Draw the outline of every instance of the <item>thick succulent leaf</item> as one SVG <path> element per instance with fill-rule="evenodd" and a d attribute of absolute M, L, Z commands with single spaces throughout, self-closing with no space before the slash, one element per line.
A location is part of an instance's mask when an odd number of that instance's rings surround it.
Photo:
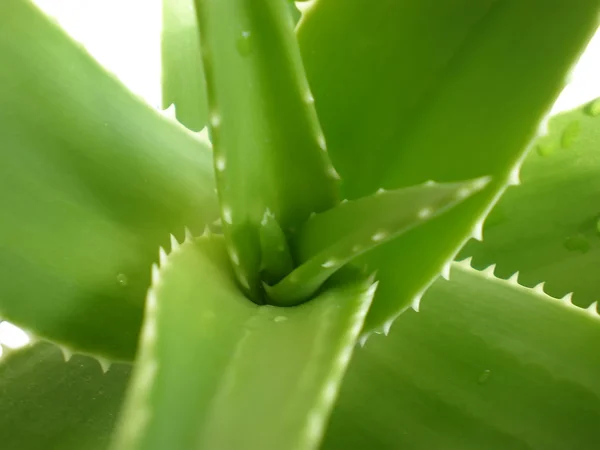
<path fill-rule="evenodd" d="M 371 254 L 370 263 L 379 270 L 380 286 L 366 324 L 366 329 L 373 329 L 397 314 L 430 283 L 468 238 L 479 231 L 480 221 L 507 183 L 516 182 L 518 163 L 538 124 L 563 86 L 566 72 L 598 25 L 599 0 L 583 0 L 566 6 L 563 0 L 506 1 L 486 0 L 376 2 L 317 1 L 305 14 L 297 30 L 308 79 L 316 100 L 317 111 L 328 142 L 332 159 L 342 178 L 344 193 L 354 199 L 380 187 L 395 188 L 417 184 L 431 178 L 445 182 L 491 175 L 495 179 L 485 191 L 454 210 Z"/>
<path fill-rule="evenodd" d="M 271 210 L 286 233 L 302 222 L 313 212 L 320 212 L 334 205 L 337 197 L 337 174 L 329 161 L 324 140 L 314 109 L 313 100 L 306 81 L 287 2 L 280 0 L 196 0 L 209 98 L 211 136 L 213 137 L 215 165 L 225 234 L 239 262 L 238 278 L 256 301 L 260 297 L 258 228 L 266 210 Z"/>
<path fill-rule="evenodd" d="M 236 285 L 222 237 L 212 235 L 186 242 L 166 259 L 161 269 L 155 271 L 156 278 L 148 298 L 140 352 L 114 449 L 137 450 L 244 449 L 248 450 L 313 449 L 318 443 L 339 383 L 349 361 L 374 291 L 370 280 L 353 274 L 330 285 L 320 297 L 300 307 L 283 309 L 272 306 L 259 306 L 246 299 Z"/>
<path fill-rule="evenodd" d="M 600 438 L 600 356 L 596 346 L 600 339 L 600 318 L 597 313 L 580 309 L 567 302 L 551 298 L 539 290 L 523 288 L 514 281 L 497 280 L 489 271 L 483 273 L 454 264 L 450 281 L 438 280 L 425 295 L 420 312 L 409 311 L 398 319 L 388 337 L 374 336 L 355 355 L 346 375 L 325 440 L 324 449 L 391 449 L 530 450 L 597 449 Z"/>
<path fill-rule="evenodd" d="M 301 18 L 302 15 L 294 0 L 283 0 L 288 3 L 292 19 L 294 24 L 297 24 Z"/>
<path fill-rule="evenodd" d="M 177 120 L 191 130 L 200 131 L 206 124 L 208 116 L 208 108 L 206 98 L 206 87 L 200 50 L 200 39 L 194 7 L 194 0 L 162 0 L 163 21 L 162 36 L 162 99 L 164 109 L 174 104 Z"/>
<path fill-rule="evenodd" d="M 261 279 L 270 284 L 274 284 L 279 281 L 292 271 L 294 267 L 292 256 L 287 240 L 286 235 L 279 225 L 274 215 L 268 210 L 261 221 L 259 232 L 261 256 Z"/>
<path fill-rule="evenodd" d="M 419 186 L 389 191 L 380 191 L 373 195 L 344 203 L 323 213 L 311 217 L 301 228 L 296 239 L 297 258 L 302 263 L 285 278 L 274 286 L 264 286 L 271 304 L 282 306 L 296 305 L 309 299 L 331 275 L 349 262 L 372 249 L 447 211 L 485 187 L 490 179 L 483 178 L 466 182 L 458 183 L 435 184 L 431 182 Z"/>
<path fill-rule="evenodd" d="M 547 279 L 546 289 L 552 296 L 562 296 L 575 289 L 574 302 L 586 306 L 600 298 L 600 279 L 597 274 L 600 263 L 600 143 L 600 99 L 576 110 L 565 113 L 551 119 L 549 123 L 549 135 L 539 139 L 525 161 L 521 171 L 522 186 L 508 190 L 487 219 L 484 229 L 485 239 L 482 243 L 471 241 L 461 253 L 465 256 L 473 255 L 474 267 L 485 267 L 493 262 L 497 263 L 497 274 L 504 279 L 519 269 L 522 284 L 532 286 Z"/>
<path fill-rule="evenodd" d="M 82 449 L 103 450 L 107 448 L 125 391 L 131 366 L 124 364 L 114 364 L 105 374 L 96 360 L 76 354 L 66 363 L 60 349 L 50 344 L 41 342 L 34 345 L 11 351 L 0 360 L 0 434 L 2 438 L 2 448 L 6 450 L 78 450 Z"/>
<path fill-rule="evenodd" d="M 131 359 L 134 354 L 152 262 L 156 260 L 158 245 L 167 243 L 169 231 L 181 236 L 185 225 L 198 232 L 218 215 L 209 147 L 178 125 L 167 120 L 130 94 L 27 1 L 5 0 L 0 3 L 0 130 L 2 135 L 0 160 L 0 316 L 39 335 L 84 352 L 90 352 L 116 359 Z"/>

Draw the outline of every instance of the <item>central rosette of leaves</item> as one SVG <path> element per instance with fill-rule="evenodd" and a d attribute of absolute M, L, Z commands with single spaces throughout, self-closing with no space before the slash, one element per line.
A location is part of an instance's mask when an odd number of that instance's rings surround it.
<path fill-rule="evenodd" d="M 440 184 L 429 182 L 417 186 L 387 191 L 381 189 L 372 195 L 349 201 L 337 202 L 335 206 L 317 214 L 312 214 L 297 227 L 289 227 L 287 234 L 272 211 L 266 209 L 260 221 L 253 227 L 246 224 L 236 227 L 232 212 L 222 205 L 225 221 L 224 228 L 229 256 L 238 282 L 248 297 L 256 303 L 283 306 L 293 306 L 309 300 L 333 274 L 372 249 L 437 216 L 486 186 L 488 178 L 481 178 L 472 181 Z"/>
<path fill-rule="evenodd" d="M 484 186 L 487 181 L 482 179 L 460 183 L 440 184 L 429 183 L 397 190 L 384 191 L 341 204 L 340 178 L 330 159 L 325 138 L 315 108 L 315 103 L 306 78 L 287 2 L 265 1 L 260 8 L 250 2 L 200 1 L 198 19 L 209 106 L 209 129 L 212 140 L 214 163 L 224 234 L 230 259 L 239 285 L 253 302 L 289 306 L 308 301 L 333 274 L 360 255 L 448 209 Z"/>

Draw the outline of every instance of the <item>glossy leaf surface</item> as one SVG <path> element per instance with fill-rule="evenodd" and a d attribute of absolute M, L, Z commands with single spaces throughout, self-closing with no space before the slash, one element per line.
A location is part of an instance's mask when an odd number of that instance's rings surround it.
<path fill-rule="evenodd" d="M 218 216 L 210 151 L 206 144 L 148 107 L 129 93 L 27 1 L 5 0 L 0 3 L 0 119 L 1 142 L 0 161 L 0 316 L 39 335 L 75 349 L 117 359 L 131 359 L 134 355 L 151 265 L 157 258 L 157 246 L 167 244 L 169 231 L 181 236 L 185 225 L 197 232 Z"/>
<path fill-rule="evenodd" d="M 316 299 L 295 309 L 256 305 L 243 296 L 237 285 L 231 269 L 223 238 L 213 235 L 186 242 L 164 259 L 162 269 L 155 269 L 154 285 L 149 293 L 141 346 L 125 410 L 113 450 L 136 450 L 245 449 L 249 450 L 312 449 L 318 445 L 342 376 L 349 361 L 375 288 L 370 280 L 352 273 L 332 284 Z"/>
<path fill-rule="evenodd" d="M 429 179 L 444 182 L 490 175 L 494 180 L 488 189 L 448 214 L 417 229 L 391 244 L 373 252 L 369 259 L 381 282 L 366 324 L 367 331 L 377 328 L 400 312 L 432 281 L 468 238 L 479 233 L 482 218 L 508 182 L 515 182 L 518 175 L 516 169 L 528 143 L 535 135 L 538 124 L 563 86 L 566 73 L 598 24 L 599 0 L 585 0 L 567 5 L 562 0 L 508 1 L 485 0 L 376 2 L 317 1 L 305 14 L 298 31 L 301 50 L 320 121 L 328 141 L 331 157 L 342 178 L 344 194 L 354 199 L 382 187 L 388 189 L 417 184 Z"/>
<path fill-rule="evenodd" d="M 301 264 L 285 278 L 274 286 L 264 286 L 272 305 L 292 306 L 308 300 L 323 284 L 330 276 L 352 260 L 447 211 L 484 188 L 490 180 L 483 178 L 459 183 L 437 184 L 433 183 L 401 189 L 381 192 L 356 200 L 342 203 L 336 207 L 310 218 L 299 231 L 296 241 L 297 259 Z"/>
<path fill-rule="evenodd" d="M 267 209 L 271 211 L 286 233 L 303 222 L 313 212 L 320 212 L 334 205 L 337 199 L 337 175 L 328 158 L 324 139 L 314 110 L 313 99 L 306 81 L 288 5 L 283 0 L 196 0 L 209 102 L 211 135 L 213 139 L 215 166 L 225 235 L 239 262 L 237 277 L 255 301 L 260 301 L 261 294 L 258 270 L 260 263 L 258 228 Z"/>
<path fill-rule="evenodd" d="M 0 433 L 2 437 L 2 448 L 8 450 L 83 450 L 106 450 L 121 405 L 131 366 L 125 364 L 114 364 L 107 373 L 103 372 L 98 362 L 88 357 L 75 355 L 66 363 L 61 352 L 57 347 L 47 343 L 39 343 L 14 351 L 0 359 Z"/>
<path fill-rule="evenodd" d="M 357 350 L 344 381 L 323 449 L 451 449 L 530 450 L 595 449 L 600 439 L 600 430 L 596 425 L 600 419 L 600 357 L 596 344 L 600 339 L 600 318 L 596 311 L 586 311 L 538 291 L 521 287 L 514 281 L 498 280 L 488 272 L 482 273 L 454 264 L 449 281 L 438 280 L 425 295 L 420 312 L 408 311 L 398 319 L 387 336 L 372 336 L 362 350 Z"/>
<path fill-rule="evenodd" d="M 519 269 L 521 283 L 531 286 L 547 279 L 546 288 L 552 296 L 562 296 L 574 290 L 573 301 L 584 306 L 600 299 L 600 278 L 597 273 L 600 262 L 600 178 L 600 99 L 575 110 L 550 119 L 548 136 L 539 138 L 524 163 L 521 171 L 522 185 L 508 190 L 489 216 L 484 227 L 485 239 L 482 243 L 470 242 L 462 252 L 463 256 L 473 256 L 474 266 L 479 268 L 497 262 L 497 274 L 504 279 Z"/>
<path fill-rule="evenodd" d="M 206 87 L 200 50 L 200 39 L 194 7 L 194 0 L 162 0 L 163 21 L 162 36 L 162 95 L 163 109 L 175 104 L 177 120 L 193 131 L 199 131 L 206 125 L 208 117 L 208 110 L 206 98 Z"/>

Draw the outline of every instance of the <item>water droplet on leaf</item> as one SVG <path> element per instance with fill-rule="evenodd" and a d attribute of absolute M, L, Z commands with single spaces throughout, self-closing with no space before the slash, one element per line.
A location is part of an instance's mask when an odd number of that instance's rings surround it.
<path fill-rule="evenodd" d="M 116 278 L 117 282 L 120 286 L 125 287 L 127 286 L 129 282 L 128 278 L 125 274 L 121 273 L 119 273 Z"/>
<path fill-rule="evenodd" d="M 478 384 L 482 385 L 486 383 L 489 379 L 491 375 L 491 370 L 487 369 L 480 374 L 477 380 Z"/>
<path fill-rule="evenodd" d="M 564 148 L 570 148 L 574 143 L 578 137 L 580 133 L 580 121 L 574 121 L 567 125 L 563 132 L 561 139 L 561 146 Z"/>
<path fill-rule="evenodd" d="M 242 31 L 241 35 L 237 40 L 236 46 L 238 51 L 241 56 L 249 56 L 252 52 L 252 40 L 250 31 Z"/>
<path fill-rule="evenodd" d="M 553 144 L 549 143 L 541 143 L 537 145 L 537 153 L 541 156 L 548 156 L 555 152 L 555 147 Z"/>
<path fill-rule="evenodd" d="M 581 234 L 576 235 L 567 237 L 564 242 L 564 247 L 569 251 L 578 251 L 582 253 L 586 253 L 590 248 L 590 244 L 588 240 L 585 236 Z"/>

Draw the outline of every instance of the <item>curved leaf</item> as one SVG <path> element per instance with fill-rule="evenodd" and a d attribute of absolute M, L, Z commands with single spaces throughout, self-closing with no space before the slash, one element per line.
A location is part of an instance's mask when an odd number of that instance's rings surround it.
<path fill-rule="evenodd" d="M 325 143 L 314 109 L 313 100 L 305 78 L 288 5 L 283 0 L 196 0 L 210 108 L 210 128 L 215 150 L 215 164 L 225 235 L 230 244 L 233 261 L 238 261 L 238 278 L 256 302 L 262 301 L 259 275 L 260 258 L 258 228 L 267 208 L 271 211 L 286 233 L 303 222 L 313 212 L 321 212 L 337 202 L 337 175 L 328 158 Z"/>
<path fill-rule="evenodd" d="M 139 356 L 114 449 L 133 450 L 245 449 L 250 450 L 312 449 L 319 444 L 323 428 L 373 295 L 374 287 L 368 279 L 351 273 L 349 278 L 339 279 L 312 302 L 294 308 L 260 307 L 243 296 L 235 282 L 222 236 L 206 236 L 193 241 L 187 241 L 164 261 L 161 270 L 156 269 L 154 284 L 149 294 Z"/>
<path fill-rule="evenodd" d="M 36 450 L 79 450 L 83 448 L 91 450 L 106 450 L 123 398 L 131 366 L 124 364 L 114 364 L 107 373 L 103 372 L 98 362 L 89 357 L 75 356 L 66 363 L 59 348 L 47 343 L 38 343 L 32 346 L 13 351 L 0 360 L 0 432 L 3 450 Z"/>
<path fill-rule="evenodd" d="M 129 93 L 27 1 L 5 0 L 0 3 L 0 127 L 2 136 L 0 158 L 0 316 L 32 332 L 78 351 L 92 353 L 115 359 L 131 359 L 134 355 L 151 265 L 157 258 L 156 248 L 167 243 L 169 231 L 181 236 L 186 225 L 196 232 L 218 216 L 209 146 L 176 124 L 169 122 Z"/>
<path fill-rule="evenodd" d="M 389 189 L 418 184 L 428 179 L 445 182 L 491 175 L 495 181 L 486 190 L 446 215 L 423 226 L 371 254 L 368 261 L 377 269 L 380 286 L 365 326 L 368 332 L 401 312 L 437 275 L 469 237 L 478 234 L 481 220 L 508 183 L 517 182 L 518 164 L 540 121 L 563 86 L 565 75 L 580 51 L 597 27 L 600 0 L 583 0 L 566 6 L 562 0 L 504 1 L 486 0 L 377 2 L 318 1 L 305 13 L 297 32 L 309 82 L 314 94 L 316 108 L 328 142 L 332 159 L 342 178 L 344 193 L 353 199 L 382 187 Z"/>
<path fill-rule="evenodd" d="M 206 125 L 208 117 L 208 108 L 206 98 L 206 86 L 200 49 L 200 36 L 194 11 L 194 0 L 162 0 L 163 21 L 162 34 L 162 99 L 164 109 L 175 104 L 176 116 L 177 120 L 191 130 L 199 131 Z"/>
<path fill-rule="evenodd" d="M 271 304 L 282 306 L 293 306 L 308 300 L 323 284 L 330 276 L 356 258 L 410 230 L 446 212 L 469 197 L 482 190 L 490 180 L 486 178 L 458 183 L 437 184 L 432 182 L 419 186 L 389 191 L 380 191 L 373 195 L 345 203 L 310 218 L 301 228 L 296 239 L 297 254 L 300 265 L 285 278 L 273 286 L 264 286 Z"/>
<path fill-rule="evenodd" d="M 473 266 L 479 268 L 497 262 L 497 275 L 504 278 L 518 270 L 522 284 L 532 286 L 547 279 L 546 290 L 553 296 L 562 296 L 574 290 L 574 302 L 586 306 L 599 298 L 600 280 L 598 273 L 600 262 L 600 181 L 598 175 L 600 171 L 600 99 L 575 110 L 559 115 L 550 120 L 548 136 L 540 138 L 524 163 L 521 171 L 522 185 L 508 190 L 492 211 L 484 227 L 485 238 L 484 242 L 470 242 L 460 254 L 473 257 Z"/>
<path fill-rule="evenodd" d="M 356 352 L 345 379 L 325 440 L 324 449 L 390 449 L 531 450 L 596 449 L 600 440 L 600 355 L 596 347 L 600 339 L 600 318 L 597 312 L 582 310 L 567 302 L 551 298 L 541 291 L 522 287 L 515 282 L 496 279 L 489 270 L 482 273 L 460 264 L 454 264 L 450 281 L 439 280 L 425 294 L 420 313 L 409 311 L 397 320 L 388 337 L 373 336 L 363 349 Z"/>

